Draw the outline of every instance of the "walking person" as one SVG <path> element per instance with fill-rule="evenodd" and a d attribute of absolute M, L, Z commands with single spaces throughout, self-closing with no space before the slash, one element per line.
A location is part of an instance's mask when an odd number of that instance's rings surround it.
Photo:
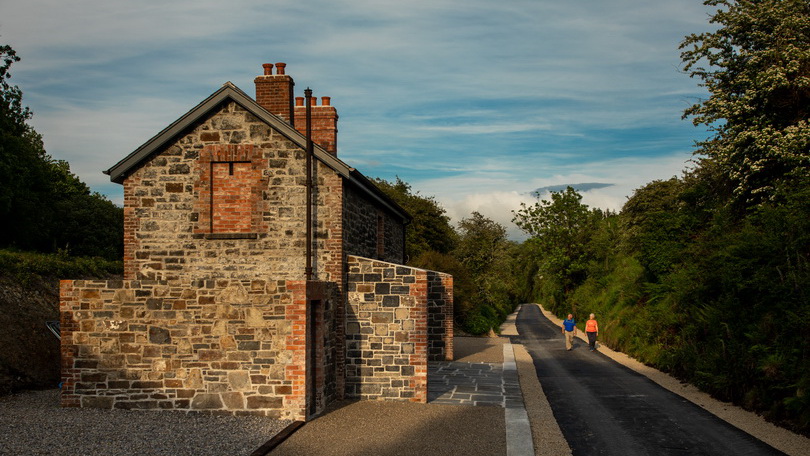
<path fill-rule="evenodd" d="M 576 335 L 577 330 L 575 321 L 572 314 L 568 314 L 567 319 L 563 321 L 562 330 L 565 337 L 566 348 L 569 352 L 573 346 L 573 342 Z"/>
<path fill-rule="evenodd" d="M 588 338 L 590 349 L 593 352 L 596 348 L 596 343 L 598 332 L 598 324 L 593 313 L 591 313 L 588 320 L 586 324 L 585 330 Z"/>

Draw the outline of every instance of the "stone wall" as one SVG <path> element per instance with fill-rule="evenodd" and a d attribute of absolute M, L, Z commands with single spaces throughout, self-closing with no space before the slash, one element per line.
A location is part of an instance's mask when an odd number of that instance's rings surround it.
<path fill-rule="evenodd" d="M 445 288 L 452 285 L 452 276 L 349 255 L 347 284 L 348 304 L 346 320 L 346 396 L 368 399 L 402 400 L 417 402 L 427 402 L 427 367 L 429 348 L 429 339 L 442 340 L 444 344 L 432 343 L 430 350 L 436 352 L 432 355 L 443 360 L 447 357 L 444 350 L 449 349 L 452 358 L 452 344 L 446 344 L 447 338 L 452 339 L 452 324 L 447 325 L 448 306 L 452 323 L 452 293 Z M 445 316 L 432 321 L 442 325 L 444 331 L 430 331 L 428 316 L 431 311 L 435 314 Z"/>
<path fill-rule="evenodd" d="M 307 415 L 307 387 L 311 390 L 309 372 L 316 372 L 315 389 L 316 412 L 340 394 L 335 389 L 337 346 L 331 330 L 340 325 L 335 309 L 339 292 L 334 284 L 278 280 L 213 279 L 209 280 L 139 281 L 61 281 L 61 303 L 63 406 L 132 409 L 163 409 L 261 415 L 287 419 L 304 419 Z M 315 298 L 320 305 L 314 312 L 318 333 L 308 342 L 308 302 Z M 314 370 L 307 355 L 307 343 L 316 351 Z"/>
<path fill-rule="evenodd" d="M 251 279 L 271 276 L 280 280 L 303 280 L 305 263 L 305 152 L 291 141 L 231 101 L 132 172 L 124 181 L 125 245 L 125 279 L 175 280 L 180 278 L 213 277 Z M 319 279 L 335 281 L 326 265 L 340 262 L 342 251 L 327 250 L 326 243 L 333 239 L 342 242 L 340 227 L 342 181 L 332 170 L 315 159 L 316 230 L 315 263 Z M 238 204 L 218 204 L 217 197 L 227 196 L 212 191 L 211 178 L 227 178 L 240 181 L 239 185 L 226 186 L 224 191 L 243 189 L 243 193 L 235 194 Z M 248 210 L 250 214 L 238 220 L 234 218 Z"/>
<path fill-rule="evenodd" d="M 386 211 L 382 211 L 372 204 L 366 197 L 356 190 L 347 185 L 345 192 L 345 218 L 344 231 L 346 235 L 345 250 L 348 255 L 353 255 L 395 263 L 404 263 L 404 227 L 402 223 L 393 217 Z"/>

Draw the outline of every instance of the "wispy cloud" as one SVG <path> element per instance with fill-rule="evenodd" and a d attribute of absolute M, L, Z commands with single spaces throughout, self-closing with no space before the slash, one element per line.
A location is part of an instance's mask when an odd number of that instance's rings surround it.
<path fill-rule="evenodd" d="M 424 193 L 438 196 L 457 220 L 476 208 L 509 225 L 509 212 L 532 188 L 574 182 L 612 182 L 613 187 L 585 191 L 584 201 L 604 207 L 619 208 L 632 189 L 650 180 L 678 173 L 689 157 L 692 142 L 706 135 L 680 119 L 681 111 L 705 93 L 680 71 L 677 45 L 686 34 L 708 29 L 706 8 L 699 1 L 633 0 L 560 2 L 465 0 L 372 1 L 282 0 L 187 1 L 33 0 L 3 3 L 0 40 L 12 45 L 24 59 L 14 66 L 12 83 L 19 84 L 35 114 L 34 125 L 44 136 L 49 154 L 70 161 L 73 169 L 94 188 L 120 201 L 120 192 L 100 173 L 229 80 L 250 93 L 261 63 L 285 60 L 299 90 L 310 85 L 318 96 L 330 96 L 340 115 L 339 156 L 366 174 L 391 179 L 398 175 Z"/>

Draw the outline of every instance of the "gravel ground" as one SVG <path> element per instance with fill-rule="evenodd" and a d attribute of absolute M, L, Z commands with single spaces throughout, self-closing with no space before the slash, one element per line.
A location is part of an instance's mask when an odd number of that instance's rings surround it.
<path fill-rule="evenodd" d="M 356 402 L 345 401 L 332 404 L 326 413 L 305 425 L 272 452 L 270 456 L 438 456 L 446 455 L 489 456 L 506 454 L 506 438 L 504 409 L 500 407 L 441 405 L 402 402 L 362 401 Z"/>
<path fill-rule="evenodd" d="M 0 397 L 0 455 L 103 455 L 107 456 L 126 455 L 213 455 L 249 455 L 291 422 L 261 417 L 241 417 L 163 412 L 59 408 L 59 390 L 47 390 Z"/>
<path fill-rule="evenodd" d="M 647 366 L 623 353 L 614 351 L 599 342 L 599 350 L 602 354 L 647 377 L 654 382 L 690 401 L 725 421 L 773 447 L 791 456 L 805 456 L 810 455 L 810 439 L 770 423 L 760 416 L 732 404 L 720 401 L 701 391 L 691 384 L 686 384 L 673 377 L 654 368 Z M 555 324 L 561 325 L 561 320 L 538 304 L 536 304 L 545 316 Z M 578 331 L 578 338 L 587 341 L 582 332 Z"/>
<path fill-rule="evenodd" d="M 503 363 L 503 344 L 509 342 L 508 338 L 496 337 L 454 337 L 454 361 L 476 363 Z"/>

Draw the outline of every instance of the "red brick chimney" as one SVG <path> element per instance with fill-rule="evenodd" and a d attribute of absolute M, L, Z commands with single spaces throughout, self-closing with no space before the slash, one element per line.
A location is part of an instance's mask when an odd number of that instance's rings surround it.
<path fill-rule="evenodd" d="M 294 82 L 292 78 L 285 74 L 286 63 L 275 63 L 276 75 L 273 74 L 273 70 L 274 64 L 263 64 L 264 74 L 256 77 L 254 81 L 256 86 L 256 102 L 270 112 L 284 119 L 292 125 L 295 119 L 293 107 L 293 92 Z"/>
<path fill-rule="evenodd" d="M 317 105 L 317 99 L 313 96 L 311 101 L 312 111 L 312 141 L 324 149 L 336 156 L 337 154 L 337 126 L 338 116 L 336 110 L 331 104 L 331 97 L 321 97 L 321 105 Z M 296 97 L 294 113 L 295 120 L 294 125 L 298 131 L 305 135 L 306 133 L 306 109 L 304 101 L 304 97 Z"/>

